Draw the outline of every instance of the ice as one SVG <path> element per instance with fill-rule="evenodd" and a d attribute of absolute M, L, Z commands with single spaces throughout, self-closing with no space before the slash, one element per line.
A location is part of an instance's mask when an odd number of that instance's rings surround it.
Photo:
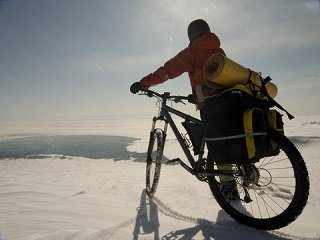
<path fill-rule="evenodd" d="M 19 122 L 0 122 L 1 135 L 0 140 L 0 240 L 20 240 L 83 239 L 87 240 L 100 239 L 237 239 L 319 239 L 320 232 L 319 223 L 320 210 L 319 171 L 320 116 L 302 116 L 285 122 L 285 133 L 296 145 L 303 155 L 309 171 L 311 185 L 309 201 L 301 216 L 287 227 L 274 231 L 259 231 L 240 224 L 229 217 L 216 203 L 207 184 L 199 181 L 178 165 L 163 165 L 158 189 L 153 200 L 148 198 L 145 191 L 145 158 L 152 118 L 120 119 L 108 119 L 77 121 L 58 121 L 33 123 Z M 166 158 L 183 157 L 177 142 L 169 130 L 164 154 Z"/>

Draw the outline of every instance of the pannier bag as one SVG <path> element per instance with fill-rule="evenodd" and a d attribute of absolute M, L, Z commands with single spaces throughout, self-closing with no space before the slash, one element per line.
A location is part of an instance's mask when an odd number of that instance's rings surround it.
<path fill-rule="evenodd" d="M 269 148 L 267 133 L 267 125 L 264 113 L 260 108 L 256 108 L 259 106 L 258 100 L 245 92 L 237 90 L 230 90 L 217 97 L 208 98 L 204 103 L 203 118 L 206 127 L 205 132 L 205 140 L 209 151 L 217 163 L 229 163 L 236 164 L 251 163 L 259 161 L 259 159 L 267 155 Z"/>
<path fill-rule="evenodd" d="M 284 135 L 284 124 L 282 119 L 282 115 L 276 110 L 274 109 L 270 109 L 267 111 L 268 125 L 271 129 L 274 129 L 280 133 Z M 269 152 L 268 156 L 274 156 L 278 154 L 279 154 L 279 147 L 274 141 L 270 140 L 269 147 Z"/>
<path fill-rule="evenodd" d="M 203 139 L 204 133 L 204 126 L 187 120 L 183 122 L 182 123 L 183 127 L 185 128 L 188 134 L 193 147 L 194 154 L 197 155 L 201 153 L 201 147 Z"/>
<path fill-rule="evenodd" d="M 267 151 L 268 151 L 267 146 L 267 126 L 266 124 L 263 110 L 257 108 L 253 108 L 245 111 L 243 116 L 244 132 L 248 159 L 253 161 L 258 160 L 266 155 Z"/>

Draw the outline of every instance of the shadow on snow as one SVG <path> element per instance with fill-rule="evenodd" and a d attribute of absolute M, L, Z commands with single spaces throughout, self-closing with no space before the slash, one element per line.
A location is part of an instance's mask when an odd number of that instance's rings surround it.
<path fill-rule="evenodd" d="M 245 239 L 275 239 L 284 240 L 291 239 L 292 236 L 278 232 L 272 231 L 263 231 L 254 229 L 240 224 L 231 219 L 223 210 L 220 210 L 217 217 L 216 222 L 184 215 L 180 214 L 167 206 L 161 201 L 158 198 L 154 197 L 152 199 L 148 197 L 145 190 L 143 190 L 141 195 L 139 207 L 137 209 L 137 214 L 133 232 L 133 240 L 146 239 L 146 235 L 152 236 L 152 239 L 158 240 L 185 239 L 194 239 L 195 235 L 200 235 L 202 239 L 208 240 L 212 239 L 221 240 L 228 239 L 232 240 Z M 159 214 L 191 224 L 193 226 L 183 229 L 173 230 L 162 236 L 160 236 L 160 227 Z"/>

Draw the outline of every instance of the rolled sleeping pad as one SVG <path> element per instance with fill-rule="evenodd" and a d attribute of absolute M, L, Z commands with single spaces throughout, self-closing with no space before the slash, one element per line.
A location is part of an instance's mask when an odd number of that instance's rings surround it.
<path fill-rule="evenodd" d="M 203 72 L 204 79 L 208 85 L 214 88 L 218 86 L 226 88 L 231 88 L 236 85 L 249 83 L 248 82 L 250 79 L 253 84 L 255 92 L 261 90 L 262 83 L 263 79 L 259 73 L 250 70 L 237 63 L 223 55 L 219 53 L 211 55 L 204 65 Z M 276 85 L 268 81 L 265 85 L 269 95 L 273 98 L 277 95 L 277 89 Z"/>

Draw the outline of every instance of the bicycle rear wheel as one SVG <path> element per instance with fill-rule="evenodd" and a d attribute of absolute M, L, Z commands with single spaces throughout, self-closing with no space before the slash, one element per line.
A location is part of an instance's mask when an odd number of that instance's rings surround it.
<path fill-rule="evenodd" d="M 304 160 L 299 152 L 290 140 L 283 135 L 273 130 L 270 133 L 270 139 L 279 145 L 280 151 L 279 155 L 263 158 L 258 163 L 236 166 L 243 176 L 234 177 L 241 200 L 234 200 L 226 199 L 222 193 L 221 184 L 219 177 L 209 177 L 208 182 L 212 192 L 220 206 L 233 218 L 241 223 L 258 229 L 267 230 L 277 229 L 286 226 L 296 219 L 301 213 L 306 205 L 309 193 L 309 183 L 308 172 Z M 209 159 L 209 163 L 208 168 L 215 169 L 213 161 Z"/>
<path fill-rule="evenodd" d="M 160 176 L 161 167 L 165 137 L 165 133 L 160 129 L 154 129 L 150 134 L 149 144 L 148 149 L 146 163 L 147 161 L 146 170 L 146 189 L 147 195 L 151 198 L 155 194 L 158 184 Z"/>

